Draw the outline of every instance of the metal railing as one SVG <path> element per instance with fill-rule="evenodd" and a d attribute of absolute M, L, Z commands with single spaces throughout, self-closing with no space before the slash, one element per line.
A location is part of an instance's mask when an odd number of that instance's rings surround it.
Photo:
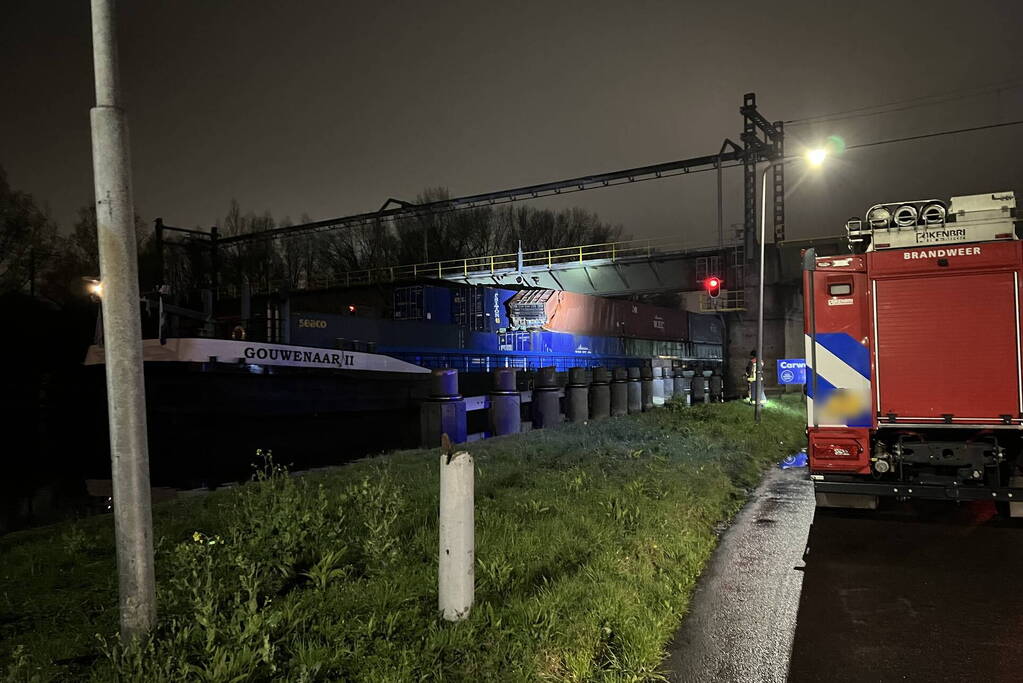
<path fill-rule="evenodd" d="M 519 252 L 514 252 L 406 265 L 389 266 L 346 272 L 301 283 L 300 289 L 321 289 L 418 280 L 422 278 L 453 279 L 475 275 L 516 270 L 519 266 Z M 647 239 L 620 241 L 521 252 L 521 264 L 522 268 L 551 267 L 558 265 L 596 261 L 617 261 L 645 258 L 687 250 L 692 251 L 716 248 L 711 246 L 698 247 L 688 246 L 676 238 L 653 238 Z M 237 286 L 222 287 L 221 293 L 227 296 L 237 296 Z M 266 290 L 257 286 L 253 286 L 253 293 Z M 281 289 L 277 283 L 272 283 L 270 289 Z"/>
<path fill-rule="evenodd" d="M 701 312 L 718 312 L 741 311 L 746 310 L 744 289 L 735 289 L 731 290 L 722 290 L 718 298 L 712 298 L 705 292 L 701 292 L 699 307 Z"/>

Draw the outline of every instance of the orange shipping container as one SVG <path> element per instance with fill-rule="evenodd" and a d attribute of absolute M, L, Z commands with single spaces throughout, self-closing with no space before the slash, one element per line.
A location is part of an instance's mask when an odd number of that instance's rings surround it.
<path fill-rule="evenodd" d="M 679 341 L 687 338 L 687 320 L 685 311 L 671 309 L 634 302 L 621 301 L 554 290 L 523 290 L 508 301 L 511 324 L 514 329 L 540 329 L 584 335 Z"/>
<path fill-rule="evenodd" d="M 619 301 L 617 303 L 620 310 L 619 316 L 622 328 L 621 336 L 639 339 L 669 340 L 673 341 L 684 340 L 688 339 L 688 320 L 686 311 L 656 306 L 637 302 Z"/>

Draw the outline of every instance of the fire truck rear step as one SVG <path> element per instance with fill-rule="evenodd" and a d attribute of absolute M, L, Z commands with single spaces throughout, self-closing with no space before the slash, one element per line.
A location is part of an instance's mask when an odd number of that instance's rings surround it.
<path fill-rule="evenodd" d="M 909 499 L 927 499 L 963 501 L 988 500 L 999 502 L 1009 502 L 1016 506 L 1023 506 L 1023 477 L 1014 477 L 1012 487 L 997 488 L 923 484 L 895 484 L 855 481 L 856 482 L 815 479 L 814 484 L 819 501 L 821 495 L 892 496 Z"/>
<path fill-rule="evenodd" d="M 870 495 L 846 493 L 833 493 L 821 492 L 819 487 L 815 490 L 816 502 L 816 507 L 855 509 L 865 509 L 874 510 L 878 509 L 879 499 L 878 495 Z"/>

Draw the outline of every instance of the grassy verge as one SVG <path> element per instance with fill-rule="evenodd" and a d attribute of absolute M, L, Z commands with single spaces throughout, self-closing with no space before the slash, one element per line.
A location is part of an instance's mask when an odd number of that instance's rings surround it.
<path fill-rule="evenodd" d="M 734 514 L 767 466 L 803 445 L 803 417 L 798 403 L 786 399 L 768 406 L 762 426 L 752 427 L 750 406 L 740 403 L 684 408 L 672 405 L 652 413 L 492 440 L 471 446 L 477 465 L 477 603 L 468 621 L 450 625 L 438 619 L 436 601 L 438 452 L 410 450 L 364 461 L 330 472 L 288 478 L 273 467 L 263 468 L 256 482 L 201 498 L 174 501 L 155 507 L 160 623 L 152 640 L 124 649 L 116 645 L 116 587 L 111 518 L 104 516 L 0 538 L 0 659 L 4 680 L 394 680 L 639 680 L 656 678 L 664 646 L 681 621 L 697 577 L 716 542 L 716 529 Z"/>

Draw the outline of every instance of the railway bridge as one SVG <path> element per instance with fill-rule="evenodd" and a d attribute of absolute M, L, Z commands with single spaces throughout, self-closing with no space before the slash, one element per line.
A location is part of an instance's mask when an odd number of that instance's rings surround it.
<path fill-rule="evenodd" d="M 721 296 L 714 300 L 703 297 L 699 305 L 702 311 L 736 311 L 745 309 L 744 280 L 744 249 L 741 242 L 720 246 L 691 247 L 674 238 L 622 241 L 480 256 L 458 259 L 351 271 L 306 283 L 303 289 L 345 288 L 385 283 L 418 282 L 429 279 L 444 280 L 461 284 L 519 288 L 541 288 L 608 297 L 665 292 L 701 291 L 703 279 L 713 274 L 724 281 Z"/>

